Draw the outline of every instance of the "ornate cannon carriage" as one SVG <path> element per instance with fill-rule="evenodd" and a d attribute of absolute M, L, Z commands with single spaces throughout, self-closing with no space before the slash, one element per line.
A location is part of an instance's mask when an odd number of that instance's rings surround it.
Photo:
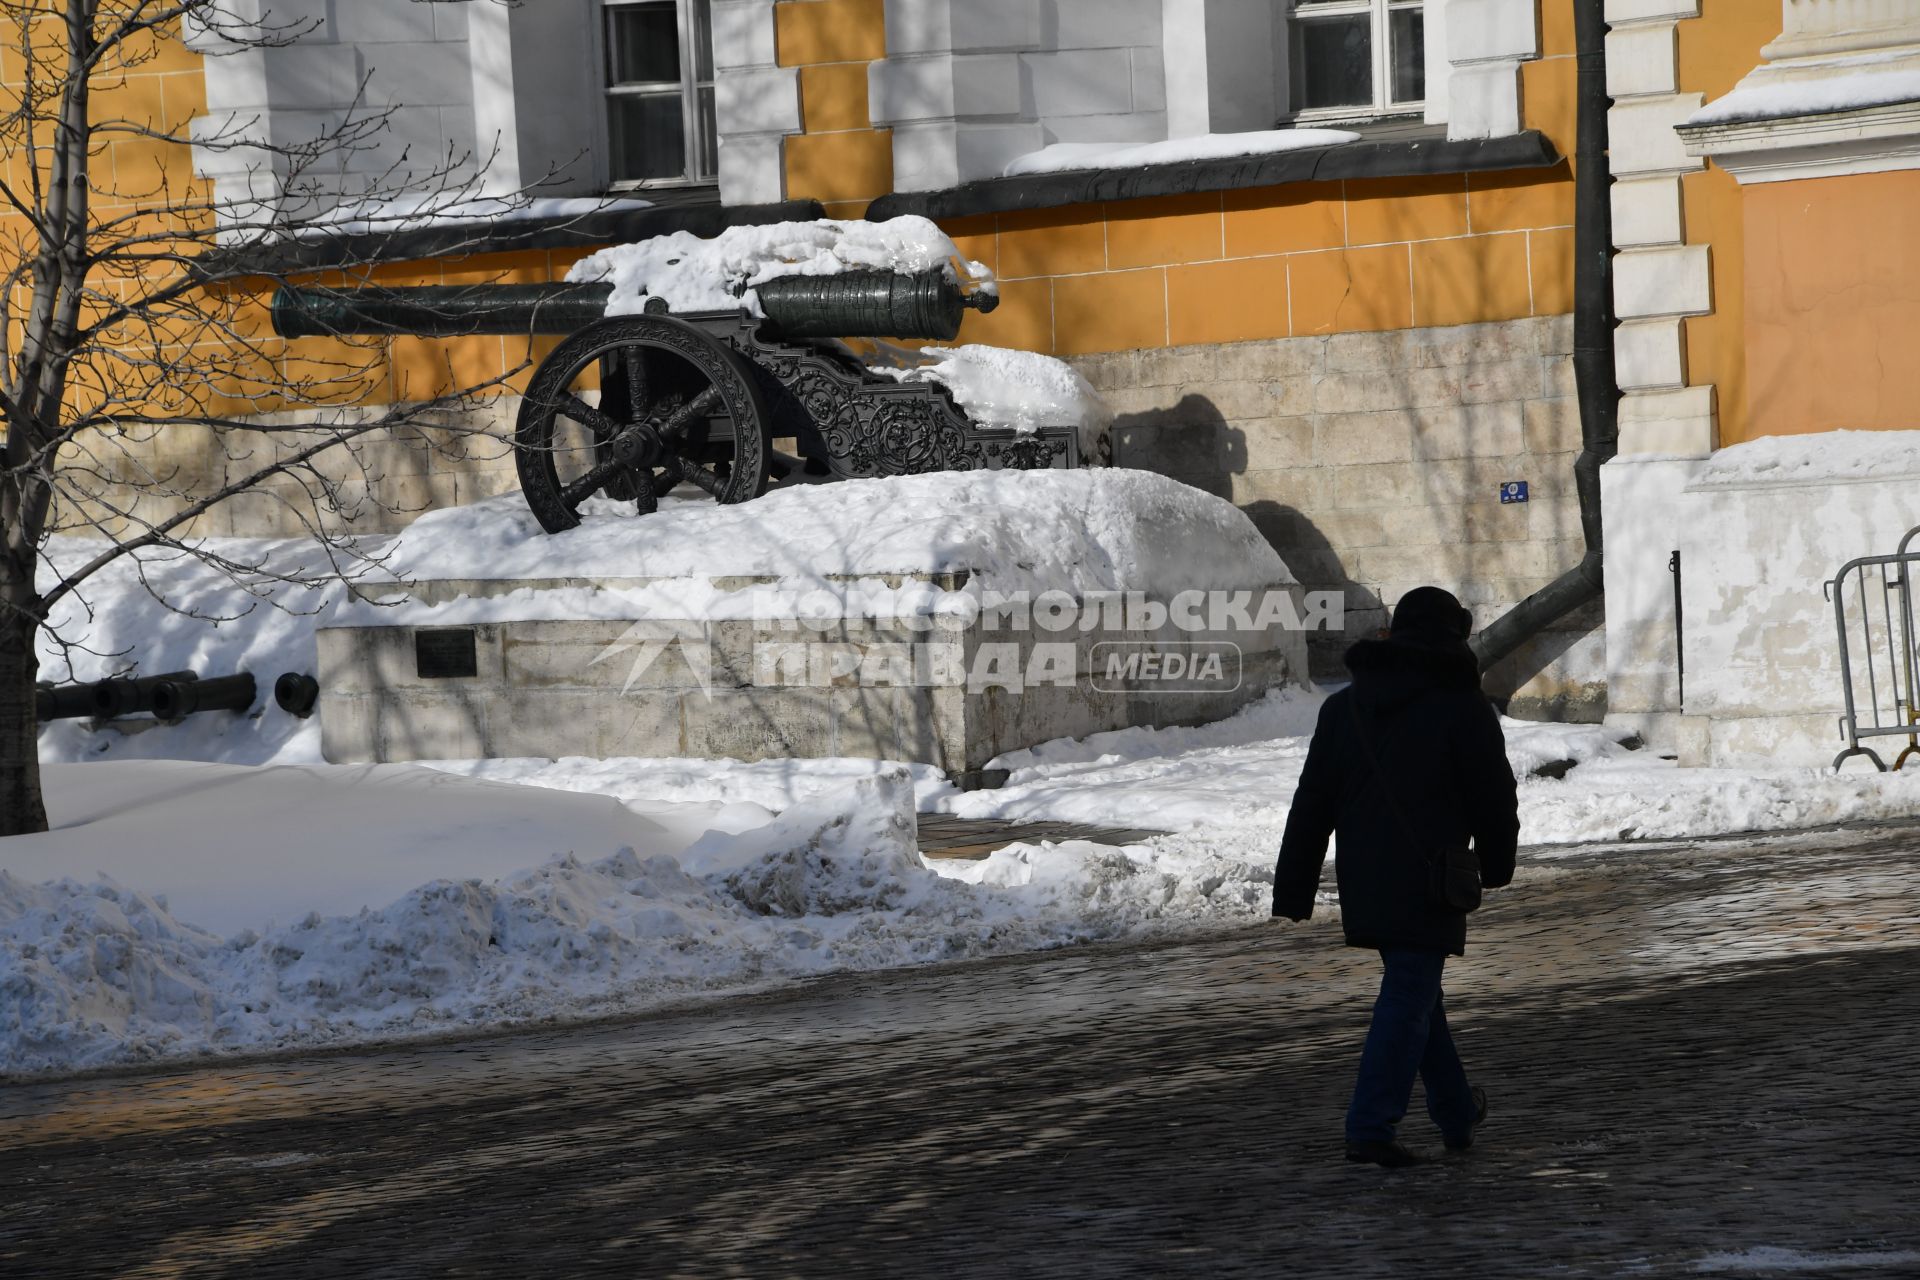
<path fill-rule="evenodd" d="M 1067 426 L 1024 432 L 972 422 L 938 383 L 897 380 L 872 372 L 839 338 L 954 339 L 966 309 L 991 310 L 992 294 L 966 296 L 939 271 L 915 275 L 869 271 L 776 279 L 755 287 L 764 318 L 742 309 L 671 314 L 657 297 L 640 315 L 604 316 L 612 285 L 576 283 L 339 289 L 285 287 L 276 294 L 271 314 L 281 336 L 412 334 L 421 336 L 566 335 L 532 375 L 516 424 L 516 462 L 525 496 L 541 526 L 551 534 L 578 525 L 583 504 L 597 495 L 652 513 L 662 495 L 683 484 L 726 504 L 750 500 L 776 483 L 989 468 L 1077 467 L 1079 435 Z"/>

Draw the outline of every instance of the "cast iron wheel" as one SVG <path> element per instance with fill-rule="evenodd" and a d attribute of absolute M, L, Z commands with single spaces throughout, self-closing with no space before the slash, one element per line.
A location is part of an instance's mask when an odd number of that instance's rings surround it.
<path fill-rule="evenodd" d="M 520 410 L 515 433 L 516 466 L 529 507 L 547 533 L 578 526 L 582 504 L 596 494 L 632 503 L 640 515 L 656 510 L 658 497 L 682 481 L 724 503 L 742 503 L 765 492 L 773 459 L 766 406 L 745 361 L 719 342 L 683 322 L 660 316 L 629 316 L 600 321 L 564 339 L 536 370 Z M 600 381 L 597 403 L 588 385 L 596 372 Z"/>

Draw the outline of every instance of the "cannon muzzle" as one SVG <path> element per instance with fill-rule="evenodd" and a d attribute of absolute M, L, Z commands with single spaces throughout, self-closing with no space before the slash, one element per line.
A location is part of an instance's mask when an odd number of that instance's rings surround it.
<path fill-rule="evenodd" d="M 285 286 L 275 293 L 271 307 L 274 330 L 283 337 L 404 334 L 432 337 L 452 337 L 482 334 L 519 335 L 567 335 L 603 317 L 612 286 L 608 284 L 547 283 L 404 287 L 325 288 Z"/>
<path fill-rule="evenodd" d="M 161 680 L 152 694 L 153 715 L 162 721 L 175 721 L 196 713 L 219 710 L 243 712 L 251 708 L 257 693 L 254 677 L 245 672 L 234 675 L 203 680 L 179 681 Z"/>
<path fill-rule="evenodd" d="M 282 710 L 303 719 L 311 716 L 317 704 L 319 686 L 316 678 L 310 674 L 295 672 L 287 672 L 278 677 L 274 686 L 274 700 Z"/>

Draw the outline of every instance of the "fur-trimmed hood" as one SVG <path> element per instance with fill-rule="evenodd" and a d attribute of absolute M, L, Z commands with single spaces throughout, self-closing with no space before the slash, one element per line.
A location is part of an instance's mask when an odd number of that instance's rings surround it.
<path fill-rule="evenodd" d="M 1363 640 L 1350 647 L 1344 661 L 1354 677 L 1354 698 L 1361 706 L 1371 710 L 1391 708 L 1435 689 L 1476 690 L 1481 686 L 1477 661 L 1465 642 L 1419 642 L 1391 636 L 1382 640 Z"/>

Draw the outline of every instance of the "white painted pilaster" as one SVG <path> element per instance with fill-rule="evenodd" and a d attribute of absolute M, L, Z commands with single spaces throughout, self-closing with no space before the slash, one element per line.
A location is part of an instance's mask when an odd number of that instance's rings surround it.
<path fill-rule="evenodd" d="M 1438 38 L 1443 39 L 1450 70 L 1445 82 L 1447 135 L 1453 139 L 1487 138 L 1517 133 L 1521 128 L 1520 63 L 1539 56 L 1539 34 L 1536 7 L 1530 0 L 1445 0 L 1445 18 Z"/>
<path fill-rule="evenodd" d="M 722 201 L 727 204 L 773 203 L 785 198 L 784 137 L 802 132 L 798 69 L 776 67 L 774 0 L 712 0 L 712 29 L 714 45 L 716 126 L 719 137 L 718 176 Z"/>

